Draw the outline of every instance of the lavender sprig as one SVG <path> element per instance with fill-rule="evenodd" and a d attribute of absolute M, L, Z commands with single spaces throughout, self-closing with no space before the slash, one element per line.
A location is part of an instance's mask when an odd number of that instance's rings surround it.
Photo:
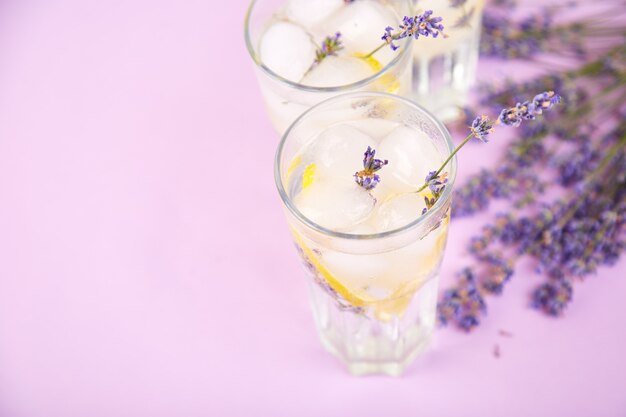
<path fill-rule="evenodd" d="M 341 39 L 341 32 L 336 32 L 334 36 L 327 36 L 322 42 L 320 46 L 316 51 L 316 57 L 312 65 L 308 69 L 305 74 L 305 77 L 316 66 L 320 64 L 326 57 L 331 56 L 336 56 L 338 51 L 344 49 L 343 43 Z"/>
<path fill-rule="evenodd" d="M 401 39 L 409 37 L 416 39 L 420 36 L 437 38 L 444 29 L 443 25 L 440 23 L 443 19 L 439 17 L 432 16 L 433 10 L 428 10 L 421 14 L 414 16 L 405 16 L 399 26 L 399 31 L 394 32 L 394 28 L 390 26 L 386 27 L 381 38 L 384 42 L 369 53 L 360 57 L 363 59 L 368 59 L 381 49 L 388 45 L 394 51 L 400 48 L 393 42 Z M 318 65 L 327 57 L 336 55 L 336 52 L 344 48 L 341 40 L 341 32 L 336 32 L 334 36 L 328 36 L 323 40 L 321 45 L 316 51 L 316 57 L 314 61 L 306 72 L 305 76 Z M 444 38 L 447 35 L 443 34 Z"/>
<path fill-rule="evenodd" d="M 375 173 L 380 170 L 383 166 L 388 164 L 388 160 L 375 159 L 375 150 L 368 146 L 368 147 L 364 154 L 363 165 L 364 169 L 355 173 L 354 178 L 357 184 L 368 190 L 375 188 L 381 180 L 379 175 Z"/>
<path fill-rule="evenodd" d="M 399 30 L 394 32 L 394 28 L 390 26 L 386 27 L 381 38 L 384 42 L 368 54 L 362 57 L 366 59 L 370 57 L 387 45 L 394 51 L 400 48 L 393 42 L 395 41 L 409 37 L 417 40 L 420 36 L 437 38 L 440 33 L 445 37 L 443 33 L 444 27 L 441 23 L 443 19 L 440 17 L 433 16 L 433 10 L 428 10 L 421 14 L 414 16 L 405 16 L 399 26 Z"/>
<path fill-rule="evenodd" d="M 450 161 L 472 138 L 476 138 L 483 142 L 487 142 L 487 136 L 494 131 L 494 126 L 501 123 L 510 126 L 517 127 L 521 124 L 522 120 L 530 120 L 541 114 L 545 110 L 549 110 L 561 100 L 560 96 L 552 91 L 548 91 L 543 93 L 536 95 L 532 102 L 519 103 L 514 107 L 503 109 L 500 114 L 499 118 L 495 121 L 490 120 L 487 116 L 480 116 L 475 119 L 470 127 L 470 134 L 461 142 L 444 162 L 437 171 L 429 173 L 425 180 L 425 182 L 416 192 L 421 192 L 427 187 L 431 187 L 432 181 L 439 181 L 441 177 L 440 174 Z M 435 200 L 439 197 L 433 193 L 433 197 Z"/>
<path fill-rule="evenodd" d="M 536 214 L 517 218 L 510 213 L 498 215 L 494 224 L 484 227 L 481 235 L 473 238 L 469 248 L 470 252 L 486 269 L 481 273 L 469 268 L 473 277 L 481 299 L 490 294 L 500 294 L 512 275 L 515 262 L 523 255 L 529 255 L 537 260 L 537 271 L 548 275 L 548 281 L 535 289 L 531 297 L 531 306 L 551 316 L 561 316 L 572 299 L 572 277 L 583 277 L 592 273 L 601 265 L 613 265 L 626 246 L 622 230 L 626 223 L 626 156 L 625 152 L 626 134 L 619 125 L 615 132 L 621 136 L 607 151 L 601 161 L 592 168 L 571 195 L 569 201 L 559 200 L 542 206 Z M 479 311 L 445 295 L 451 293 L 458 293 L 468 286 L 465 279 L 460 279 L 456 287 L 445 292 L 438 305 L 439 322 L 444 325 L 451 322 L 467 332 L 480 323 L 479 314 L 486 314 L 485 309 Z M 489 247 L 494 245 L 512 249 L 514 254 L 507 259 L 499 251 Z M 475 325 L 467 327 L 470 320 Z"/>

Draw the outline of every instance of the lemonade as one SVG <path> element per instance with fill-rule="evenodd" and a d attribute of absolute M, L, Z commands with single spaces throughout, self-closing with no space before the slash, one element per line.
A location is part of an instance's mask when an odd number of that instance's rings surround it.
<path fill-rule="evenodd" d="M 434 206 L 428 208 L 424 200 L 431 197 L 429 190 L 417 192 L 431 170 L 441 165 L 452 149 L 448 134 L 444 127 L 423 110 L 410 102 L 387 94 L 353 93 L 334 98 L 316 106 L 298 119 L 286 134 L 278 150 L 276 177 L 278 188 L 287 209 L 287 217 L 297 250 L 305 267 L 314 315 L 321 339 L 326 348 L 345 362 L 353 374 L 382 372 L 396 376 L 427 345 L 435 323 L 439 271 L 446 243 L 449 218 L 450 193 L 454 177 L 455 163 L 453 159 L 447 188 Z M 355 174 L 374 163 L 381 165 L 374 185 Z"/>
<path fill-rule="evenodd" d="M 393 51 L 389 48 L 383 48 L 371 55 L 372 51 L 381 45 L 381 36 L 386 26 L 396 24 L 411 11 L 411 0 L 256 0 L 251 3 L 246 20 L 246 40 L 249 52 L 257 65 L 257 77 L 270 119 L 278 132 L 282 133 L 301 114 L 313 105 L 342 92 L 353 91 L 381 91 L 396 94 L 410 94 L 412 82 L 410 48 L 411 42 L 399 42 L 400 50 Z M 327 39 L 338 47 L 329 52 L 324 45 Z"/>
<path fill-rule="evenodd" d="M 413 0 L 416 14 L 423 10 L 433 9 L 443 18 L 446 36 L 436 43 L 426 42 L 416 44 L 413 48 L 414 67 L 413 72 L 413 98 L 443 120 L 453 119 L 459 115 L 459 108 L 465 105 L 467 101 L 469 89 L 476 79 L 476 67 L 478 62 L 482 12 L 485 0 Z"/>

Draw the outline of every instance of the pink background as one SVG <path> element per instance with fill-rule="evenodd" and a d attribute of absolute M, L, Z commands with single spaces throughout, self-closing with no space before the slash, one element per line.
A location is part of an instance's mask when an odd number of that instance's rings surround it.
<path fill-rule="evenodd" d="M 189 1 L 0 1 L 0 417 L 139 416 L 470 416 L 626 416 L 626 295 L 625 261 L 576 286 L 575 301 L 563 320 L 547 319 L 527 307 L 528 293 L 541 279 L 527 268 L 521 268 L 503 296 L 491 302 L 488 320 L 470 336 L 451 330 L 438 330 L 433 348 L 414 363 L 403 378 L 352 377 L 319 345 L 308 307 L 304 282 L 288 234 L 272 175 L 273 155 L 278 139 L 267 119 L 242 37 L 245 2 Z M 463 245 L 480 224 L 480 218 L 454 221 L 444 271 L 444 285 L 469 260 Z M 495 138 L 489 145 L 472 145 L 461 159 L 461 175 L 498 155 L 502 145 Z M 513 333 L 512 339 L 498 336 L 500 328 Z M 493 357 L 494 345 L 500 345 L 501 358 Z"/>

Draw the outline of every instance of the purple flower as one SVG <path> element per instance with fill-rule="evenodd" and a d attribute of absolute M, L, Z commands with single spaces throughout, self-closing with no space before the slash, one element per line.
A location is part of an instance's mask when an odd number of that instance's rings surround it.
<path fill-rule="evenodd" d="M 448 181 L 448 172 L 436 176 L 437 172 L 436 171 L 432 171 L 426 176 L 425 180 L 428 186 L 432 193 L 436 196 L 440 196 L 444 189 Z"/>
<path fill-rule="evenodd" d="M 389 26 L 385 27 L 385 32 L 381 38 L 384 41 L 390 46 L 393 51 L 397 50 L 399 47 L 392 42 L 397 39 L 392 35 L 393 28 Z"/>
<path fill-rule="evenodd" d="M 479 321 L 477 317 L 475 315 L 469 314 L 461 318 L 458 322 L 459 327 L 464 330 L 468 332 L 479 325 Z"/>
<path fill-rule="evenodd" d="M 506 108 L 502 110 L 499 116 L 499 121 L 505 125 L 514 127 L 518 127 L 522 122 L 522 118 L 518 111 L 516 107 Z"/>
<path fill-rule="evenodd" d="M 416 22 L 419 16 L 412 17 L 408 16 L 404 16 L 402 23 L 399 26 L 401 32 L 398 36 L 401 38 L 410 37 L 414 36 L 417 32 L 417 27 Z M 419 35 L 418 33 L 416 40 Z"/>
<path fill-rule="evenodd" d="M 554 162 L 558 171 L 558 180 L 561 185 L 568 186 L 579 182 L 583 180 L 587 172 L 589 172 L 596 168 L 598 160 L 600 156 L 599 152 L 591 147 L 589 143 L 585 142 L 583 144 L 573 151 L 566 154 Z"/>
<path fill-rule="evenodd" d="M 483 33 L 481 37 L 481 52 L 486 55 L 507 59 L 529 57 L 546 50 L 553 35 L 551 28 L 551 16 L 546 13 L 540 13 L 532 16 L 520 22 L 508 18 L 501 13 L 494 13 L 484 12 L 483 17 Z M 560 39 L 563 47 L 572 48 L 576 46 L 576 36 Z"/>
<path fill-rule="evenodd" d="M 322 42 L 321 46 L 316 51 L 316 58 L 314 62 L 314 65 L 319 63 L 328 56 L 336 55 L 339 50 L 343 49 L 343 45 L 341 39 L 341 32 L 336 32 L 335 36 L 327 36 Z"/>
<path fill-rule="evenodd" d="M 475 137 L 483 142 L 488 142 L 487 136 L 494 131 L 493 124 L 487 116 L 483 115 L 476 118 L 472 123 L 470 128 Z"/>
<path fill-rule="evenodd" d="M 384 165 L 388 164 L 388 160 L 380 160 L 374 158 L 376 151 L 372 149 L 368 145 L 368 148 L 364 154 L 364 158 L 363 162 L 365 170 L 372 171 L 372 172 L 380 170 Z"/>
<path fill-rule="evenodd" d="M 438 304 L 438 321 L 440 325 L 445 325 L 451 322 L 455 323 L 458 327 L 466 331 L 470 331 L 479 324 L 478 315 L 486 313 L 486 305 L 482 295 L 476 284 L 476 277 L 472 269 L 467 268 L 460 272 L 459 282 L 456 288 L 446 290 Z"/>
<path fill-rule="evenodd" d="M 518 127 L 523 120 L 531 120 L 535 118 L 535 116 L 542 114 L 544 110 L 549 110 L 561 101 L 561 97 L 553 91 L 548 91 L 535 96 L 532 102 L 526 101 L 522 103 L 518 103 L 515 107 L 507 108 L 502 110 L 499 116 L 499 121 L 507 126 Z"/>
<path fill-rule="evenodd" d="M 559 280 L 548 282 L 543 284 L 534 291 L 532 297 L 532 307 L 541 310 L 545 313 L 552 316 L 560 316 L 571 300 L 573 291 L 571 284 L 567 280 Z"/>
<path fill-rule="evenodd" d="M 428 186 L 432 194 L 430 198 L 426 196 L 424 198 L 426 207 L 422 211 L 422 215 L 426 213 L 429 209 L 433 207 L 442 194 L 448 182 L 448 173 L 446 172 L 442 174 L 437 175 L 437 171 L 431 171 L 426 175 L 425 182 Z"/>
<path fill-rule="evenodd" d="M 561 101 L 561 97 L 553 91 L 549 91 L 536 95 L 534 98 L 532 104 L 533 109 L 532 110 L 534 114 L 541 114 L 545 110 L 550 110 L 553 106 L 557 104 Z"/>
<path fill-rule="evenodd" d="M 505 284 L 509 281 L 512 276 L 514 271 L 512 262 L 502 257 L 503 256 L 499 253 L 494 252 L 479 256 L 479 259 L 489 265 L 489 273 L 483 278 L 482 283 L 483 288 L 488 292 L 495 294 L 501 294 Z"/>
<path fill-rule="evenodd" d="M 369 145 L 364 154 L 363 165 L 364 169 L 355 173 L 354 176 L 356 183 L 368 190 L 375 188 L 381 180 L 378 174 L 374 173 L 379 170 L 384 166 L 388 164 L 387 160 L 374 159 L 375 152 Z"/>
<path fill-rule="evenodd" d="M 414 23 L 416 27 L 416 31 L 414 35 L 415 39 L 417 39 L 419 34 L 428 37 L 429 35 L 435 38 L 444 30 L 444 26 L 440 23 L 443 19 L 440 17 L 431 17 L 433 12 L 432 10 L 427 10 L 421 15 L 416 16 L 414 19 Z"/>
<path fill-rule="evenodd" d="M 535 118 L 534 107 L 533 103 L 532 103 L 528 101 L 524 101 L 523 103 L 519 103 L 516 105 L 516 109 L 520 117 L 525 120 L 534 120 Z"/>
<path fill-rule="evenodd" d="M 399 26 L 399 32 L 395 34 L 392 33 L 394 29 L 392 26 L 387 26 L 383 35 L 381 38 L 386 44 L 390 45 L 391 49 L 395 51 L 399 48 L 393 41 L 409 37 L 413 37 L 417 40 L 421 34 L 426 37 L 431 36 L 435 39 L 444 29 L 443 25 L 440 23 L 443 19 L 440 17 L 432 17 L 433 10 L 426 10 L 423 14 L 415 16 L 404 16 L 402 22 Z"/>

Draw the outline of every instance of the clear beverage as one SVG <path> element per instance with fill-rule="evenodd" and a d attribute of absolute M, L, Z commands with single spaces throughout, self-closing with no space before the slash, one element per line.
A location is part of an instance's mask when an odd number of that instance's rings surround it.
<path fill-rule="evenodd" d="M 307 277 L 313 314 L 322 343 L 332 353 L 342 360 L 353 374 L 380 373 L 398 375 L 427 346 L 435 324 L 439 273 L 447 238 L 451 190 L 456 170 L 455 158 L 448 167 L 449 181 L 437 203 L 423 214 L 425 206 L 424 197 L 430 197 L 429 192 L 415 192 L 423 183 L 428 172 L 437 169 L 452 151 L 452 145 L 445 127 L 424 110 L 408 100 L 382 93 L 349 93 L 323 102 L 305 113 L 292 125 L 283 138 L 276 156 L 276 182 L 285 206 L 288 222 Z M 363 168 L 363 154 L 368 146 L 377 150 L 376 157 L 390 161 L 380 172 L 381 182 L 373 189 L 367 190 L 356 183 L 352 175 Z"/>
<path fill-rule="evenodd" d="M 256 74 L 270 120 L 278 132 L 282 134 L 297 117 L 313 105 L 342 92 L 357 91 L 379 91 L 404 95 L 410 94 L 412 80 L 411 43 L 407 39 L 397 42 L 401 49 L 394 51 L 386 47 L 369 56 L 372 51 L 383 42 L 381 38 L 386 26 L 396 26 L 403 16 L 411 13 L 411 0 L 357 0 L 347 2 L 343 0 L 253 0 L 249 7 L 245 23 L 246 28 L 245 37 L 249 52 L 255 63 Z M 333 36 L 339 32 L 342 48 L 315 64 L 317 52 L 326 37 Z"/>
<path fill-rule="evenodd" d="M 426 10 L 433 10 L 435 15 L 442 16 L 446 37 L 434 42 L 419 42 L 413 48 L 413 98 L 442 120 L 451 120 L 459 115 L 460 108 L 467 104 L 469 90 L 475 81 L 479 53 L 482 11 L 484 6 L 484 0 L 414 0 L 415 13 L 420 13 Z"/>

